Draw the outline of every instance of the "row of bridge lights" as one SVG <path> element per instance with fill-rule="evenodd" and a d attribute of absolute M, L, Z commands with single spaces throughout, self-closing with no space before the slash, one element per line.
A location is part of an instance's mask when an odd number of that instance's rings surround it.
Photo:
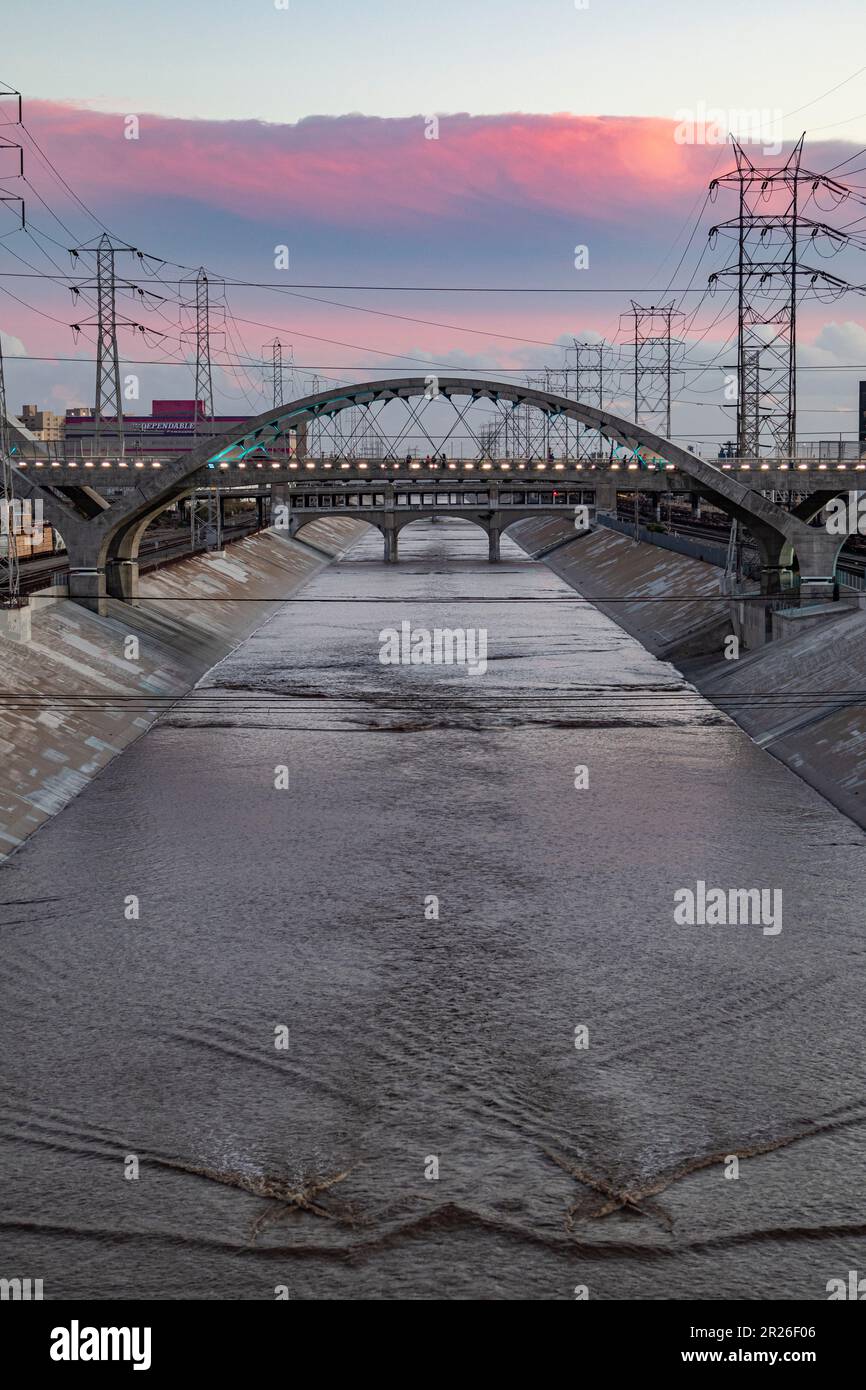
<path fill-rule="evenodd" d="M 309 461 L 304 465 L 307 470 L 314 470 L 318 468 L 348 470 L 354 467 L 365 471 L 370 465 L 362 460 L 354 464 L 343 462 L 337 465 L 330 461 Z M 147 466 L 144 460 L 136 460 L 131 464 L 126 461 L 102 460 L 101 468 L 128 468 L 143 469 Z M 78 468 L 78 462 L 53 460 L 48 463 L 36 460 L 33 465 L 37 468 Z M 777 464 L 764 462 L 759 465 L 759 471 L 779 470 L 785 472 L 793 466 L 784 462 Z M 504 462 L 495 465 L 485 461 L 481 466 L 482 470 L 510 471 L 512 465 Z M 614 461 L 608 466 L 614 471 L 624 468 L 628 471 L 637 471 L 641 465 L 632 461 L 623 465 Z M 248 466 L 245 461 L 221 462 L 218 467 L 223 471 L 232 467 L 244 469 Z M 442 466 L 434 463 L 410 462 L 409 470 L 431 469 Z M 646 468 L 651 471 L 676 470 L 676 465 L 647 463 Z M 381 470 L 394 471 L 401 469 L 400 461 L 378 463 Z M 477 462 L 462 462 L 463 470 L 478 470 Z M 546 471 L 550 465 L 540 461 L 534 465 L 535 471 Z M 80 465 L 91 470 L 97 466 L 95 461 L 85 460 Z M 737 465 L 738 471 L 751 471 L 752 464 L 742 463 Z M 835 466 L 836 471 L 852 471 L 849 465 L 840 463 Z M 270 461 L 271 469 L 283 469 L 286 463 Z M 809 463 L 796 464 L 796 471 L 809 471 Z M 866 471 L 866 463 L 853 464 L 853 471 Z M 567 466 L 563 463 L 553 463 L 553 471 L 563 471 Z M 289 461 L 288 468 L 295 471 L 302 466 L 296 461 Z M 21 460 L 15 465 L 23 470 L 29 466 L 29 461 Z M 819 463 L 816 471 L 828 471 L 829 464 Z M 151 460 L 150 467 L 156 469 L 163 467 L 159 461 Z M 577 471 L 582 471 L 586 465 L 576 462 L 572 467 Z M 447 462 L 448 470 L 455 470 L 460 466 L 454 462 Z M 265 469 L 265 462 L 258 461 L 252 466 L 258 469 Z M 734 464 L 722 464 L 722 470 L 732 471 Z M 526 470 L 526 463 L 517 463 L 516 470 Z M 594 472 L 598 465 L 590 463 L 589 469 Z"/>

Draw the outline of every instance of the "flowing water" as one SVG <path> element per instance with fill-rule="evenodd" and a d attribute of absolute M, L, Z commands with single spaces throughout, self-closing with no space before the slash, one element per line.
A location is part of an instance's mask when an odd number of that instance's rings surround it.
<path fill-rule="evenodd" d="M 826 1280 L 866 1266 L 863 1202 L 866 1121 L 864 835 L 596 609 L 506 540 L 501 567 L 487 566 L 485 538 L 464 523 L 440 520 L 402 533 L 400 565 L 385 567 L 374 532 L 313 580 L 0 869 L 3 1081 L 0 1087 L 1 1274 L 44 1278 L 46 1296 L 272 1299 L 279 1287 L 293 1298 L 570 1299 L 584 1285 L 592 1298 L 825 1298 Z M 673 894 L 695 884 L 783 890 L 783 927 L 678 925 Z M 488 668 L 381 664 L 381 631 L 401 625 L 486 630 Z"/>

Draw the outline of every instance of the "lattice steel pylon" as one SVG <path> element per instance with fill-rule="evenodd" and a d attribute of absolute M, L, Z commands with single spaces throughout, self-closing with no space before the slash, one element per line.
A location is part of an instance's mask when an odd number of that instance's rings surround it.
<path fill-rule="evenodd" d="M 736 259 L 709 277 L 710 288 L 722 280 L 736 285 L 738 298 L 737 446 L 740 457 L 757 457 L 766 447 L 782 458 L 796 455 L 797 395 L 796 359 L 798 291 L 817 284 L 842 295 L 850 286 L 844 280 L 801 262 L 801 240 L 826 237 L 837 251 L 849 242 L 844 231 L 802 216 L 801 186 L 810 185 L 809 199 L 821 189 L 838 205 L 849 195 L 844 184 L 802 168 L 803 135 L 800 139 L 782 167 L 756 166 L 740 145 L 733 140 L 736 167 L 709 184 L 713 198 L 721 185 L 736 188 L 739 204 L 737 217 L 710 228 L 711 245 L 720 232 L 736 236 Z"/>
<path fill-rule="evenodd" d="M 214 413 L 212 376 L 210 349 L 210 312 L 209 281 L 204 269 L 200 267 L 195 280 L 195 332 L 196 354 L 195 377 L 195 421 L 197 426 L 199 417 L 199 406 L 202 406 L 202 418 L 212 421 Z"/>
<path fill-rule="evenodd" d="M 94 242 L 71 250 L 73 260 L 86 255 L 95 256 L 96 280 L 75 286 L 73 291 L 75 298 L 85 288 L 96 289 L 96 319 L 81 322 L 94 323 L 97 331 L 94 444 L 94 454 L 101 452 L 103 418 L 114 418 L 119 454 L 124 454 L 124 433 L 118 343 L 118 327 L 127 327 L 141 330 L 141 325 L 127 320 L 118 320 L 116 306 L 117 283 L 115 257 L 120 252 L 139 254 L 135 248 L 126 244 L 115 244 L 106 232 Z M 72 329 L 77 332 L 82 324 L 75 324 Z"/>
<path fill-rule="evenodd" d="M 604 341 L 589 342 L 573 339 L 574 366 L 574 398 L 602 410 L 604 402 Z M 584 430 L 578 438 L 578 457 L 588 457 L 603 454 L 603 437 L 600 432 Z"/>
<path fill-rule="evenodd" d="M 275 407 L 285 405 L 284 380 L 285 365 L 289 367 L 289 378 L 293 384 L 293 370 L 294 372 L 292 346 L 288 350 L 288 362 L 284 358 L 284 351 L 278 337 L 271 342 L 266 343 L 261 351 L 265 360 L 265 368 L 270 371 L 271 385 L 271 402 Z M 270 365 L 266 362 L 270 355 Z"/>
<path fill-rule="evenodd" d="M 631 345 L 634 349 L 634 421 L 654 429 L 667 439 L 671 436 L 673 349 L 675 341 L 672 335 L 673 320 L 685 318 L 674 304 L 642 306 L 631 300 L 631 312 L 626 317 L 633 319 L 634 335 Z M 661 325 L 661 331 L 656 331 L 657 325 Z"/>
<path fill-rule="evenodd" d="M 0 486 L 2 490 L 2 534 L 0 538 L 0 605 L 7 608 L 21 607 L 20 584 L 16 535 L 16 523 L 13 470 L 11 461 L 2 344 L 0 339 Z"/>
<path fill-rule="evenodd" d="M 193 436 L 197 439 L 203 419 L 212 423 L 214 416 L 214 403 L 211 358 L 211 315 L 210 282 L 204 268 L 200 267 L 194 278 L 186 280 L 183 285 L 194 292 L 194 297 L 183 306 L 193 315 L 193 327 L 187 331 L 195 335 L 195 390 L 193 406 Z M 202 496 L 193 493 L 190 500 L 191 543 L 194 549 L 200 538 L 209 551 L 222 550 L 222 510 L 218 485 L 214 483 Z"/>

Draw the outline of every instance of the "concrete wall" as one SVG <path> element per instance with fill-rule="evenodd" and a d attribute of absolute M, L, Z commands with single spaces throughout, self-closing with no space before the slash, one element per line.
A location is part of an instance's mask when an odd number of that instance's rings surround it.
<path fill-rule="evenodd" d="M 718 587 L 718 570 L 653 545 L 637 544 L 617 532 L 600 530 L 584 538 L 568 540 L 562 521 L 555 519 L 565 543 L 542 560 L 657 655 L 669 657 L 688 680 L 750 734 L 757 743 L 789 767 L 860 825 L 866 828 L 866 610 L 842 605 L 799 610 L 801 617 L 772 613 L 777 639 L 733 660 L 724 660 L 722 627 L 714 623 L 708 596 Z M 556 541 L 550 525 L 534 521 L 520 524 L 508 532 L 533 555 Z M 763 611 L 745 604 L 746 618 L 763 624 Z M 645 600 L 674 596 L 670 604 Z"/>
<path fill-rule="evenodd" d="M 506 533 L 531 554 L 541 553 L 547 565 L 658 656 L 673 660 L 678 654 L 722 651 L 724 636 L 732 631 L 727 602 L 721 598 L 719 568 L 657 546 L 640 543 L 614 530 L 601 527 L 584 536 L 576 535 L 572 519 L 555 517 L 517 523 Z"/>
<path fill-rule="evenodd" d="M 142 600 L 136 607 L 112 600 L 105 618 L 53 594 L 33 604 L 31 641 L 23 645 L 0 638 L 0 858 L 5 856 L 77 794 L 115 755 L 147 729 L 168 702 L 185 694 L 203 674 L 254 630 L 331 557 L 345 550 L 366 528 L 361 521 L 343 518 L 316 522 L 304 531 L 304 546 L 270 530 L 231 544 L 223 558 L 200 556 L 145 574 L 141 580 Z M 138 658 L 132 661 L 124 655 L 126 639 L 132 635 L 139 640 Z"/>

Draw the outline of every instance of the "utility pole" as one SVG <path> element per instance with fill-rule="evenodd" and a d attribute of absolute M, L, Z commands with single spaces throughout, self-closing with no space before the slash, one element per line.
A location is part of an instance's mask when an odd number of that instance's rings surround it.
<path fill-rule="evenodd" d="M 116 426 L 117 448 L 121 457 L 124 453 L 124 439 L 122 399 L 117 332 L 119 326 L 143 331 L 142 326 L 127 320 L 118 320 L 116 309 L 117 288 L 115 258 L 121 252 L 139 255 L 135 247 L 124 244 L 115 244 L 106 232 L 96 241 L 69 251 L 74 263 L 81 256 L 95 256 L 96 280 L 74 287 L 75 298 L 84 287 L 97 290 L 96 319 L 85 320 L 72 326 L 76 334 L 85 324 L 94 325 L 97 331 L 94 447 L 94 456 L 102 452 L 103 418 L 113 416 Z"/>
<path fill-rule="evenodd" d="M 656 306 L 642 306 L 631 300 L 631 312 L 623 317 L 632 318 L 634 336 L 631 345 L 634 349 L 634 422 L 661 430 L 667 440 L 671 436 L 673 321 L 685 318 L 673 303 Z"/>
<path fill-rule="evenodd" d="M 736 168 L 710 182 L 710 196 L 714 199 L 720 186 L 732 187 L 738 193 L 738 215 L 710 229 L 710 243 L 722 232 L 736 240 L 736 255 L 722 270 L 708 277 L 710 288 L 721 281 L 736 285 L 738 299 L 737 448 L 740 458 L 758 458 L 762 447 L 788 460 L 796 456 L 797 394 L 796 360 L 798 299 L 816 284 L 840 294 L 851 287 L 846 282 L 800 260 L 800 242 L 826 238 L 833 252 L 849 243 L 845 232 L 803 216 L 801 208 L 819 193 L 837 206 L 848 197 L 849 190 L 838 181 L 802 168 L 803 135 L 781 168 L 755 165 L 740 145 L 733 140 Z M 800 196 L 803 185 L 810 189 L 805 199 Z"/>

